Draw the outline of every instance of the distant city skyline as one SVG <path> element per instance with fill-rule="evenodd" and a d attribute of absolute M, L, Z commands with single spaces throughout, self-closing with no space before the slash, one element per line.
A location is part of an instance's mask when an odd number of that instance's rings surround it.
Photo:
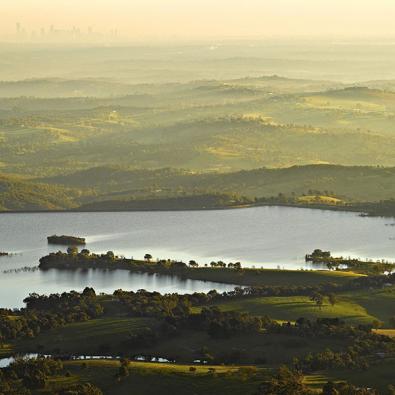
<path fill-rule="evenodd" d="M 83 27 L 78 26 L 74 26 L 67 28 L 61 28 L 55 25 L 45 26 L 32 30 L 28 27 L 16 21 L 14 34 L 8 34 L 9 39 L 19 41 L 48 41 L 48 42 L 61 40 L 68 41 L 78 40 L 80 39 L 93 40 L 97 39 L 116 40 L 119 38 L 118 29 L 111 29 L 105 32 L 96 32 L 91 25 Z"/>
<path fill-rule="evenodd" d="M 55 32 L 49 27 L 54 26 L 59 38 L 63 35 L 71 39 L 79 35 L 110 38 L 135 39 L 155 38 L 160 39 L 181 39 L 227 38 L 290 36 L 307 36 L 311 37 L 334 36 L 360 37 L 395 36 L 395 28 L 393 22 L 395 15 L 395 2 L 391 0 L 248 0 L 241 2 L 237 0 L 98 0 L 16 0 L 2 0 L 0 7 L 0 40 L 11 39 L 55 39 Z"/>

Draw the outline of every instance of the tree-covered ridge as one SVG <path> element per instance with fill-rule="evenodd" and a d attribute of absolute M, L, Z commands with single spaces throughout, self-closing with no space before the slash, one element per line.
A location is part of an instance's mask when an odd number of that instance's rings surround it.
<path fill-rule="evenodd" d="M 28 211 L 51 210 L 62 210 L 72 208 L 76 206 L 75 200 L 81 194 L 76 190 L 63 186 L 32 182 L 28 180 L 17 177 L 0 174 L 0 209 L 3 211 Z"/>
<path fill-rule="evenodd" d="M 279 169 L 269 169 L 265 168 L 227 173 L 210 172 L 206 173 L 170 168 L 156 169 L 134 169 L 120 166 L 98 167 L 66 175 L 36 179 L 23 179 L 19 177 L 4 174 L 0 176 L 0 207 L 4 210 L 26 211 L 43 210 L 61 210 L 81 207 L 88 210 L 131 210 L 156 208 L 157 209 L 220 208 L 244 206 L 254 204 L 288 204 L 302 206 L 335 207 L 381 215 L 393 215 L 393 205 L 390 201 L 395 194 L 395 168 L 367 167 L 351 167 L 328 165 L 310 165 Z"/>
<path fill-rule="evenodd" d="M 61 175 L 40 180 L 45 183 L 58 184 L 76 188 L 83 188 L 88 187 L 96 189 L 109 200 L 112 197 L 133 195 L 137 196 L 153 194 L 161 196 L 183 192 L 189 194 L 207 192 L 222 192 L 243 194 L 250 197 L 267 197 L 276 196 L 280 193 L 287 196 L 313 195 L 318 193 L 337 196 L 341 199 L 363 201 L 376 201 L 392 198 L 395 192 L 392 188 L 392 181 L 395 177 L 395 168 L 366 167 L 360 166 L 355 167 L 326 165 L 310 165 L 278 169 L 263 168 L 244 171 L 226 173 L 210 172 L 212 173 L 193 172 L 186 170 L 170 168 L 158 169 L 133 169 L 121 166 L 105 167 L 97 167 L 63 176 Z M 112 183 L 107 183 L 110 178 Z"/>

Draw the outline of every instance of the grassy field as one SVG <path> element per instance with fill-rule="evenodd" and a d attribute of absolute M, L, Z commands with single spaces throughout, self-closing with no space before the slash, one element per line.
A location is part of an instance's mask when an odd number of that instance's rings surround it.
<path fill-rule="evenodd" d="M 69 377 L 57 377 L 49 381 L 48 387 L 52 389 L 59 388 L 66 384 L 89 382 L 99 386 L 103 390 L 104 394 L 125 395 L 133 393 L 153 395 L 158 393 L 163 394 L 207 395 L 228 394 L 232 395 L 253 394 L 258 388 L 259 384 L 267 378 L 272 369 L 258 368 L 251 366 L 224 366 L 220 365 L 200 366 L 195 365 L 195 371 L 190 371 L 190 365 L 131 362 L 129 366 L 129 375 L 121 380 L 116 380 L 115 376 L 120 365 L 118 361 L 108 360 L 88 360 L 83 362 L 79 361 L 68 361 L 64 363 L 65 370 L 71 373 Z M 395 366 L 395 359 L 389 359 L 373 366 L 367 370 L 319 372 L 305 376 L 305 383 L 312 389 L 319 391 L 326 382 L 330 380 L 336 382 L 347 381 L 357 386 L 373 387 L 379 390 L 381 395 L 391 395 L 387 388 L 395 383 L 393 373 Z"/>
<path fill-rule="evenodd" d="M 13 351 L 13 346 L 10 344 L 0 344 L 0 358 L 3 357 L 8 357 Z"/>
<path fill-rule="evenodd" d="M 232 301 L 218 305 L 221 309 L 227 311 L 234 310 L 242 312 L 248 312 L 253 315 L 264 316 L 266 315 L 274 319 L 282 321 L 286 320 L 293 321 L 301 317 L 310 318 L 339 318 L 352 323 L 370 323 L 379 318 L 368 313 L 366 309 L 351 300 L 347 298 L 341 297 L 333 307 L 326 301 L 321 309 L 312 301 L 308 297 L 302 296 L 295 296 L 293 297 L 263 297 Z"/>
<path fill-rule="evenodd" d="M 377 319 L 383 323 L 385 328 L 391 328 L 394 324 L 391 320 L 395 315 L 395 287 L 389 287 L 379 290 L 372 290 L 360 292 L 355 292 L 343 295 L 344 297 L 350 299 L 366 310 L 368 314 L 374 315 Z"/>
<path fill-rule="evenodd" d="M 379 329 L 375 331 L 377 333 L 383 335 L 388 336 L 392 338 L 395 338 L 395 329 Z"/>
<path fill-rule="evenodd" d="M 144 394 L 150 395 L 159 394 L 170 394 L 191 395 L 210 394 L 214 395 L 223 394 L 253 394 L 266 376 L 266 370 L 253 368 L 234 366 L 230 367 L 220 366 L 196 366 L 196 371 L 190 372 L 190 365 L 175 365 L 131 362 L 129 366 L 129 376 L 119 381 L 114 378 L 120 365 L 117 361 L 98 360 L 100 361 L 86 361 L 86 367 L 82 366 L 81 362 L 66 362 L 64 367 L 72 373 L 71 381 L 89 381 L 99 386 L 105 394 L 117 395 Z M 52 382 L 53 387 L 60 383 Z"/>
<path fill-rule="evenodd" d="M 155 321 L 142 318 L 128 318 L 122 319 L 106 318 L 75 324 L 69 324 L 64 327 L 44 333 L 33 339 L 24 340 L 16 343 L 15 350 L 21 352 L 38 352 L 46 354 L 87 355 L 127 355 L 131 356 L 141 354 L 162 357 L 184 363 L 190 363 L 196 359 L 202 359 L 207 352 L 215 360 L 225 361 L 232 356 L 244 364 L 263 363 L 270 366 L 274 366 L 284 363 L 290 363 L 295 356 L 299 357 L 311 352 L 320 351 L 328 347 L 336 350 L 345 346 L 345 342 L 333 339 L 317 341 L 313 339 L 305 339 L 293 336 L 268 334 L 249 334 L 234 336 L 230 338 L 218 339 L 211 338 L 205 331 L 183 330 L 174 337 L 164 338 L 150 346 L 138 347 L 125 346 L 124 342 L 130 333 L 137 333 L 141 328 L 149 326 L 153 328 L 157 325 Z"/>
<path fill-rule="evenodd" d="M 308 271 L 265 269 L 245 269 L 241 271 L 217 268 L 200 268 L 188 271 L 188 278 L 199 280 L 203 280 L 241 285 L 249 285 L 288 286 L 291 284 L 297 286 L 317 285 L 330 282 L 332 283 L 343 284 L 350 280 L 359 276 L 358 274 L 347 272 L 325 271 Z"/>
<path fill-rule="evenodd" d="M 380 363 L 372 366 L 367 370 L 354 370 L 323 372 L 307 376 L 305 382 L 313 388 L 320 388 L 329 380 L 337 382 L 342 381 L 347 381 L 357 386 L 372 387 L 380 391 L 380 395 L 390 395 L 388 388 L 389 385 L 395 385 L 394 371 L 395 367 L 395 359 L 386 359 Z"/>
<path fill-rule="evenodd" d="M 298 202 L 299 202 L 303 204 L 316 204 L 335 205 L 345 203 L 340 199 L 328 196 L 318 195 L 308 195 L 306 196 L 302 196 L 298 198 Z"/>
<path fill-rule="evenodd" d="M 25 352 L 33 352 L 77 355 L 81 354 L 96 355 L 106 355 L 114 351 L 121 352 L 122 350 L 121 342 L 127 339 L 129 334 L 136 333 L 147 327 L 155 328 L 157 324 L 155 320 L 147 318 L 121 318 L 107 317 L 79 323 L 69 324 L 61 328 L 51 330 L 34 338 L 21 341 L 15 347 L 16 351 Z"/>
<path fill-rule="evenodd" d="M 151 347 L 146 347 L 145 350 L 149 355 L 167 355 L 182 363 L 187 363 L 192 360 L 202 358 L 202 350 L 204 350 L 216 360 L 225 361 L 231 356 L 237 359 L 239 363 L 248 364 L 256 364 L 273 367 L 286 363 L 291 363 L 294 357 L 301 357 L 311 352 L 318 352 L 328 348 L 339 350 L 345 347 L 346 342 L 333 339 L 322 339 L 318 342 L 313 339 L 302 338 L 294 336 L 270 334 L 249 334 L 233 336 L 229 338 L 220 339 L 212 338 L 207 333 L 190 330 L 185 330 L 178 336 L 159 343 Z"/>

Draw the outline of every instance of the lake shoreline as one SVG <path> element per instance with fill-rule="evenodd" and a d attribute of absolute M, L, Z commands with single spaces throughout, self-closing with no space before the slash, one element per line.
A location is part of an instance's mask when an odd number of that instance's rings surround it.
<path fill-rule="evenodd" d="M 32 272 L 16 272 L 9 270 L 38 264 L 39 258 L 59 250 L 66 251 L 66 247 L 47 245 L 47 235 L 78 235 L 86 238 L 86 248 L 101 254 L 112 251 L 119 255 L 141 259 L 148 253 L 155 259 L 163 257 L 188 262 L 192 259 L 202 265 L 222 260 L 227 263 L 240 261 L 243 267 L 263 267 L 275 269 L 310 270 L 313 265 L 305 262 L 305 254 L 318 248 L 338 256 L 376 260 L 381 258 L 395 263 L 394 247 L 395 228 L 391 220 L 375 218 L 363 218 L 355 214 L 337 213 L 332 210 L 299 210 L 278 206 L 274 207 L 252 207 L 248 210 L 226 210 L 162 212 L 106 213 L 83 213 L 64 211 L 60 213 L 40 213 L 36 216 L 20 213 L 0 217 L 0 232 L 2 236 L 1 250 L 20 253 L 11 257 L 1 259 L 1 269 L 8 272 L 0 277 L 1 296 L 5 305 L 15 307 L 14 301 L 21 301 L 32 287 L 40 293 L 57 292 L 73 289 L 79 289 L 88 284 L 101 292 L 110 292 L 117 288 L 156 290 L 160 292 L 183 292 L 206 291 L 215 287 L 207 284 L 181 281 L 174 277 L 164 279 L 150 276 L 128 275 L 127 271 L 110 270 L 106 271 L 94 270 L 77 272 L 50 270 L 46 272 L 39 270 Z M 220 277 L 220 270 L 215 269 L 213 275 Z M 194 276 L 200 276 L 199 271 L 193 271 Z M 287 278 L 289 284 L 295 280 Z M 240 282 L 231 280 L 232 285 Z M 19 287 L 12 287 L 12 281 Z M 275 272 L 286 276 L 284 272 Z"/>
<path fill-rule="evenodd" d="M 0 211 L 0 215 L 5 214 L 19 214 L 62 213 L 110 213 L 157 212 L 176 212 L 199 211 L 212 211 L 233 210 L 237 210 L 261 207 L 282 207 L 306 209 L 329 211 L 334 211 L 352 213 L 356 213 L 363 217 L 373 217 L 392 218 L 395 216 L 389 216 L 371 215 L 363 211 L 360 207 L 356 208 L 348 206 L 315 205 L 283 203 L 268 203 L 266 204 L 254 204 L 233 206 L 221 207 L 213 207 L 168 209 L 164 208 L 159 209 L 155 208 L 129 209 L 127 210 L 123 209 L 83 210 L 76 209 L 54 210 L 14 210 Z"/>

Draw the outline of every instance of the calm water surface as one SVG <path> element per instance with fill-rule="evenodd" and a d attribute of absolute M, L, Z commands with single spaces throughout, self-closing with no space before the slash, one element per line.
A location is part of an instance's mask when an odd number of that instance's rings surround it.
<path fill-rule="evenodd" d="M 70 290 L 81 290 L 86 286 L 93 286 L 98 292 L 111 292 L 119 288 L 134 290 L 143 288 L 163 292 L 181 292 L 207 291 L 214 288 L 221 291 L 234 288 L 232 286 L 196 281 L 182 281 L 172 277 L 141 274 L 130 274 L 126 271 L 106 271 L 92 270 L 73 272 L 60 271 L 3 273 L 8 270 L 37 266 L 40 257 L 63 247 L 47 246 L 46 237 L 53 234 L 64 234 L 87 237 L 87 249 L 97 252 L 112 250 L 117 254 L 141 259 L 146 252 L 161 258 L 193 259 L 204 265 L 212 260 L 239 261 L 244 265 L 289 268 L 296 269 L 310 267 L 304 263 L 304 255 L 316 248 L 331 250 L 333 254 L 366 258 L 395 260 L 395 226 L 391 226 L 394 220 L 381 218 L 363 218 L 353 213 L 279 207 L 261 207 L 238 210 L 114 213 L 62 213 L 6 214 L 0 215 L 0 251 L 14 252 L 16 256 L 0 258 L 0 306 L 16 307 L 22 305 L 22 300 L 31 292 L 46 293 Z"/>

